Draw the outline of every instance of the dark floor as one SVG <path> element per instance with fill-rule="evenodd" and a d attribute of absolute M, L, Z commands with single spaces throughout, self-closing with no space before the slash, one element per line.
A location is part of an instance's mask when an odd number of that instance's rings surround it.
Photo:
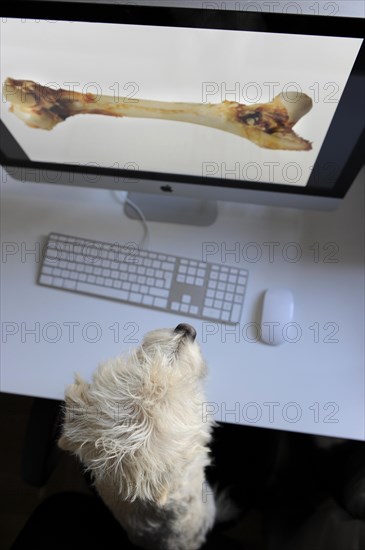
<path fill-rule="evenodd" d="M 72 457 L 62 454 L 60 460 L 46 485 L 41 488 L 35 488 L 24 482 L 21 476 L 21 464 L 25 433 L 29 414 L 33 400 L 30 398 L 0 393 L 0 413 L 1 417 L 0 438 L 2 445 L 2 450 L 0 456 L 0 474 L 1 492 L 0 517 L 1 549 L 8 550 L 16 536 L 27 520 L 32 511 L 49 495 L 66 490 L 75 490 L 83 492 L 89 492 L 76 462 Z"/>
<path fill-rule="evenodd" d="M 327 512 L 329 506 L 346 521 L 347 537 L 365 536 L 365 521 L 359 523 L 358 518 L 365 520 L 365 447 L 363 443 L 330 441 L 330 451 L 327 447 L 328 438 L 313 438 L 309 436 L 222 424 L 214 433 L 212 448 L 215 464 L 207 473 L 209 480 L 222 488 L 230 487 L 230 495 L 241 511 L 240 520 L 222 530 L 229 540 L 223 550 L 230 550 L 230 540 L 239 542 L 241 550 L 328 550 L 348 550 L 352 548 L 365 548 L 365 546 L 342 544 L 338 535 L 334 532 L 335 542 L 322 542 L 318 548 L 312 543 L 297 546 L 281 542 L 282 533 L 271 538 L 267 536 L 271 525 L 290 520 L 291 525 L 301 525 L 306 518 Z M 28 419 L 35 400 L 30 398 L 0 393 L 1 434 L 2 450 L 0 454 L 1 497 L 0 514 L 0 548 L 8 550 L 34 509 L 48 496 L 66 491 L 74 491 L 91 494 L 76 459 L 61 451 L 47 482 L 41 487 L 34 487 L 23 480 L 30 473 L 25 471 L 23 458 Z M 347 487 L 361 492 L 358 502 L 348 497 Z M 356 523 L 352 532 L 350 523 L 353 519 Z M 363 478 L 359 477 L 358 472 L 364 472 Z M 312 540 L 309 528 L 308 540 Z"/>
<path fill-rule="evenodd" d="M 90 490 L 85 481 L 77 461 L 72 456 L 61 452 L 59 459 L 46 484 L 42 488 L 33 487 L 22 479 L 22 456 L 28 419 L 32 407 L 33 399 L 26 397 L 0 393 L 0 439 L 2 443 L 2 451 L 0 455 L 0 481 L 1 487 L 0 522 L 0 549 L 8 550 L 34 509 L 48 496 L 66 491 L 75 491 L 89 494 Z M 261 518 L 259 513 L 253 509 L 239 522 L 228 530 L 229 534 L 232 539 L 241 541 L 245 550 L 261 550 Z"/>

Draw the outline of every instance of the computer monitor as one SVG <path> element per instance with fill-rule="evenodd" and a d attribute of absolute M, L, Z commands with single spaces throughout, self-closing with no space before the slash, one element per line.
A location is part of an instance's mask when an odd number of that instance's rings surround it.
<path fill-rule="evenodd" d="M 200 207 L 218 200 L 298 207 L 331 208 L 344 197 L 363 163 L 365 114 L 365 55 L 363 19 L 258 11 L 251 5 L 251 10 L 223 9 L 219 2 L 203 2 L 200 9 L 178 7 L 182 2 L 163 2 L 163 7 L 142 1 L 132 3 L 94 4 L 63 2 L 3 2 L 1 6 L 1 163 L 8 174 L 23 181 L 115 189 L 136 193 L 144 200 L 143 210 L 159 208 L 157 218 L 194 223 L 210 223 L 214 216 L 209 207 L 204 215 Z M 197 200 L 199 215 L 189 217 Z"/>

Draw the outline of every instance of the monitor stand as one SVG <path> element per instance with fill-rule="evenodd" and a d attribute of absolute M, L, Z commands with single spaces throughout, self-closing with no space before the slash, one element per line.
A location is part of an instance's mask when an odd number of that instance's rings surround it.
<path fill-rule="evenodd" d="M 213 224 L 217 216 L 217 203 L 213 201 L 209 201 L 182 197 L 176 197 L 139 193 L 128 193 L 128 200 L 132 201 L 141 210 L 147 221 L 155 221 L 169 223 L 174 223 L 187 225 L 206 226 Z M 126 202 L 124 207 L 124 211 L 127 216 L 132 219 L 140 219 L 138 213 Z"/>

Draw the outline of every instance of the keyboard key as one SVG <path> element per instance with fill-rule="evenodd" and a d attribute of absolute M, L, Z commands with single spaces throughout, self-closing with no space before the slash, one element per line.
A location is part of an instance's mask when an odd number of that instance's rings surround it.
<path fill-rule="evenodd" d="M 49 247 L 47 250 L 46 254 L 46 258 L 54 260 L 55 259 L 59 259 L 59 253 L 58 249 Z"/>
<path fill-rule="evenodd" d="M 77 284 L 79 284 L 74 280 L 70 280 L 66 279 L 65 281 L 64 279 L 64 283 L 63 287 L 66 289 L 75 289 Z M 82 282 L 81 284 L 83 284 Z"/>
<path fill-rule="evenodd" d="M 153 296 L 158 297 L 168 298 L 169 294 L 168 290 L 166 290 L 162 288 L 157 288 L 151 287 L 149 290 L 149 294 Z"/>
<path fill-rule="evenodd" d="M 143 302 L 142 301 L 142 294 L 131 292 L 129 298 L 132 302 L 139 303 Z"/>
<path fill-rule="evenodd" d="M 229 312 L 225 311 L 223 311 L 221 317 L 223 321 L 228 321 L 230 320 L 230 316 Z"/>
<path fill-rule="evenodd" d="M 162 265 L 162 269 L 166 271 L 172 271 L 174 270 L 175 264 L 168 262 L 164 262 Z"/>
<path fill-rule="evenodd" d="M 172 279 L 172 275 L 171 273 L 167 273 L 166 275 L 165 273 L 165 282 L 164 286 L 167 290 L 168 289 L 171 287 Z"/>
<path fill-rule="evenodd" d="M 220 310 L 216 310 L 218 309 L 204 307 L 203 310 L 203 314 L 206 318 L 207 317 L 215 319 L 219 319 L 220 317 Z"/>
<path fill-rule="evenodd" d="M 167 299 L 159 298 L 155 298 L 154 300 L 154 304 L 156 307 L 165 308 L 167 307 L 167 303 L 168 303 Z"/>
<path fill-rule="evenodd" d="M 116 297 L 121 298 L 122 292 L 118 290 L 111 288 L 106 288 L 82 282 L 78 282 L 76 288 L 76 282 L 74 288 L 81 292 L 91 293 L 99 296 Z M 65 286 L 66 289 L 71 287 Z M 73 281 L 68 281 L 71 282 Z"/>
<path fill-rule="evenodd" d="M 231 322 L 235 322 L 233 323 L 239 322 L 240 318 L 241 306 L 240 304 L 235 304 L 232 309 L 230 318 Z"/>
<path fill-rule="evenodd" d="M 182 298 L 182 303 L 186 304 L 190 304 L 191 302 L 191 296 L 189 295 L 183 295 Z"/>

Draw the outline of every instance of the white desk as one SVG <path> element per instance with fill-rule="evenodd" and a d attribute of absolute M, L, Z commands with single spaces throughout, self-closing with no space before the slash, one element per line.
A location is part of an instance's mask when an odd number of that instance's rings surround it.
<path fill-rule="evenodd" d="M 217 222 L 209 228 L 177 227 L 150 222 L 151 249 L 201 258 L 204 244 L 215 242 L 220 253 L 209 256 L 212 261 L 221 261 L 220 252 L 238 248 L 239 258 L 232 254 L 222 258 L 234 266 L 237 260 L 250 271 L 242 321 L 236 330 L 211 323 L 193 320 L 209 369 L 206 413 L 214 412 L 217 420 L 278 429 L 365 440 L 364 402 L 364 172 L 362 172 L 340 208 L 335 213 L 326 213 L 221 203 Z M 140 222 L 127 220 L 109 191 L 20 183 L 9 179 L 2 186 L 2 261 L 1 314 L 2 320 L 1 391 L 11 393 L 61 399 L 66 385 L 72 382 L 75 370 L 88 379 L 99 362 L 116 355 L 139 343 L 144 333 L 154 328 L 177 325 L 184 317 L 36 286 L 40 257 L 28 251 L 37 250 L 48 233 L 54 231 L 114 242 L 138 242 L 143 233 Z M 252 323 L 258 323 L 260 299 L 265 288 L 276 285 L 292 288 L 295 299 L 295 325 L 287 334 L 288 342 L 278 348 L 256 341 Z M 253 262 L 254 257 L 262 251 L 262 257 Z"/>

